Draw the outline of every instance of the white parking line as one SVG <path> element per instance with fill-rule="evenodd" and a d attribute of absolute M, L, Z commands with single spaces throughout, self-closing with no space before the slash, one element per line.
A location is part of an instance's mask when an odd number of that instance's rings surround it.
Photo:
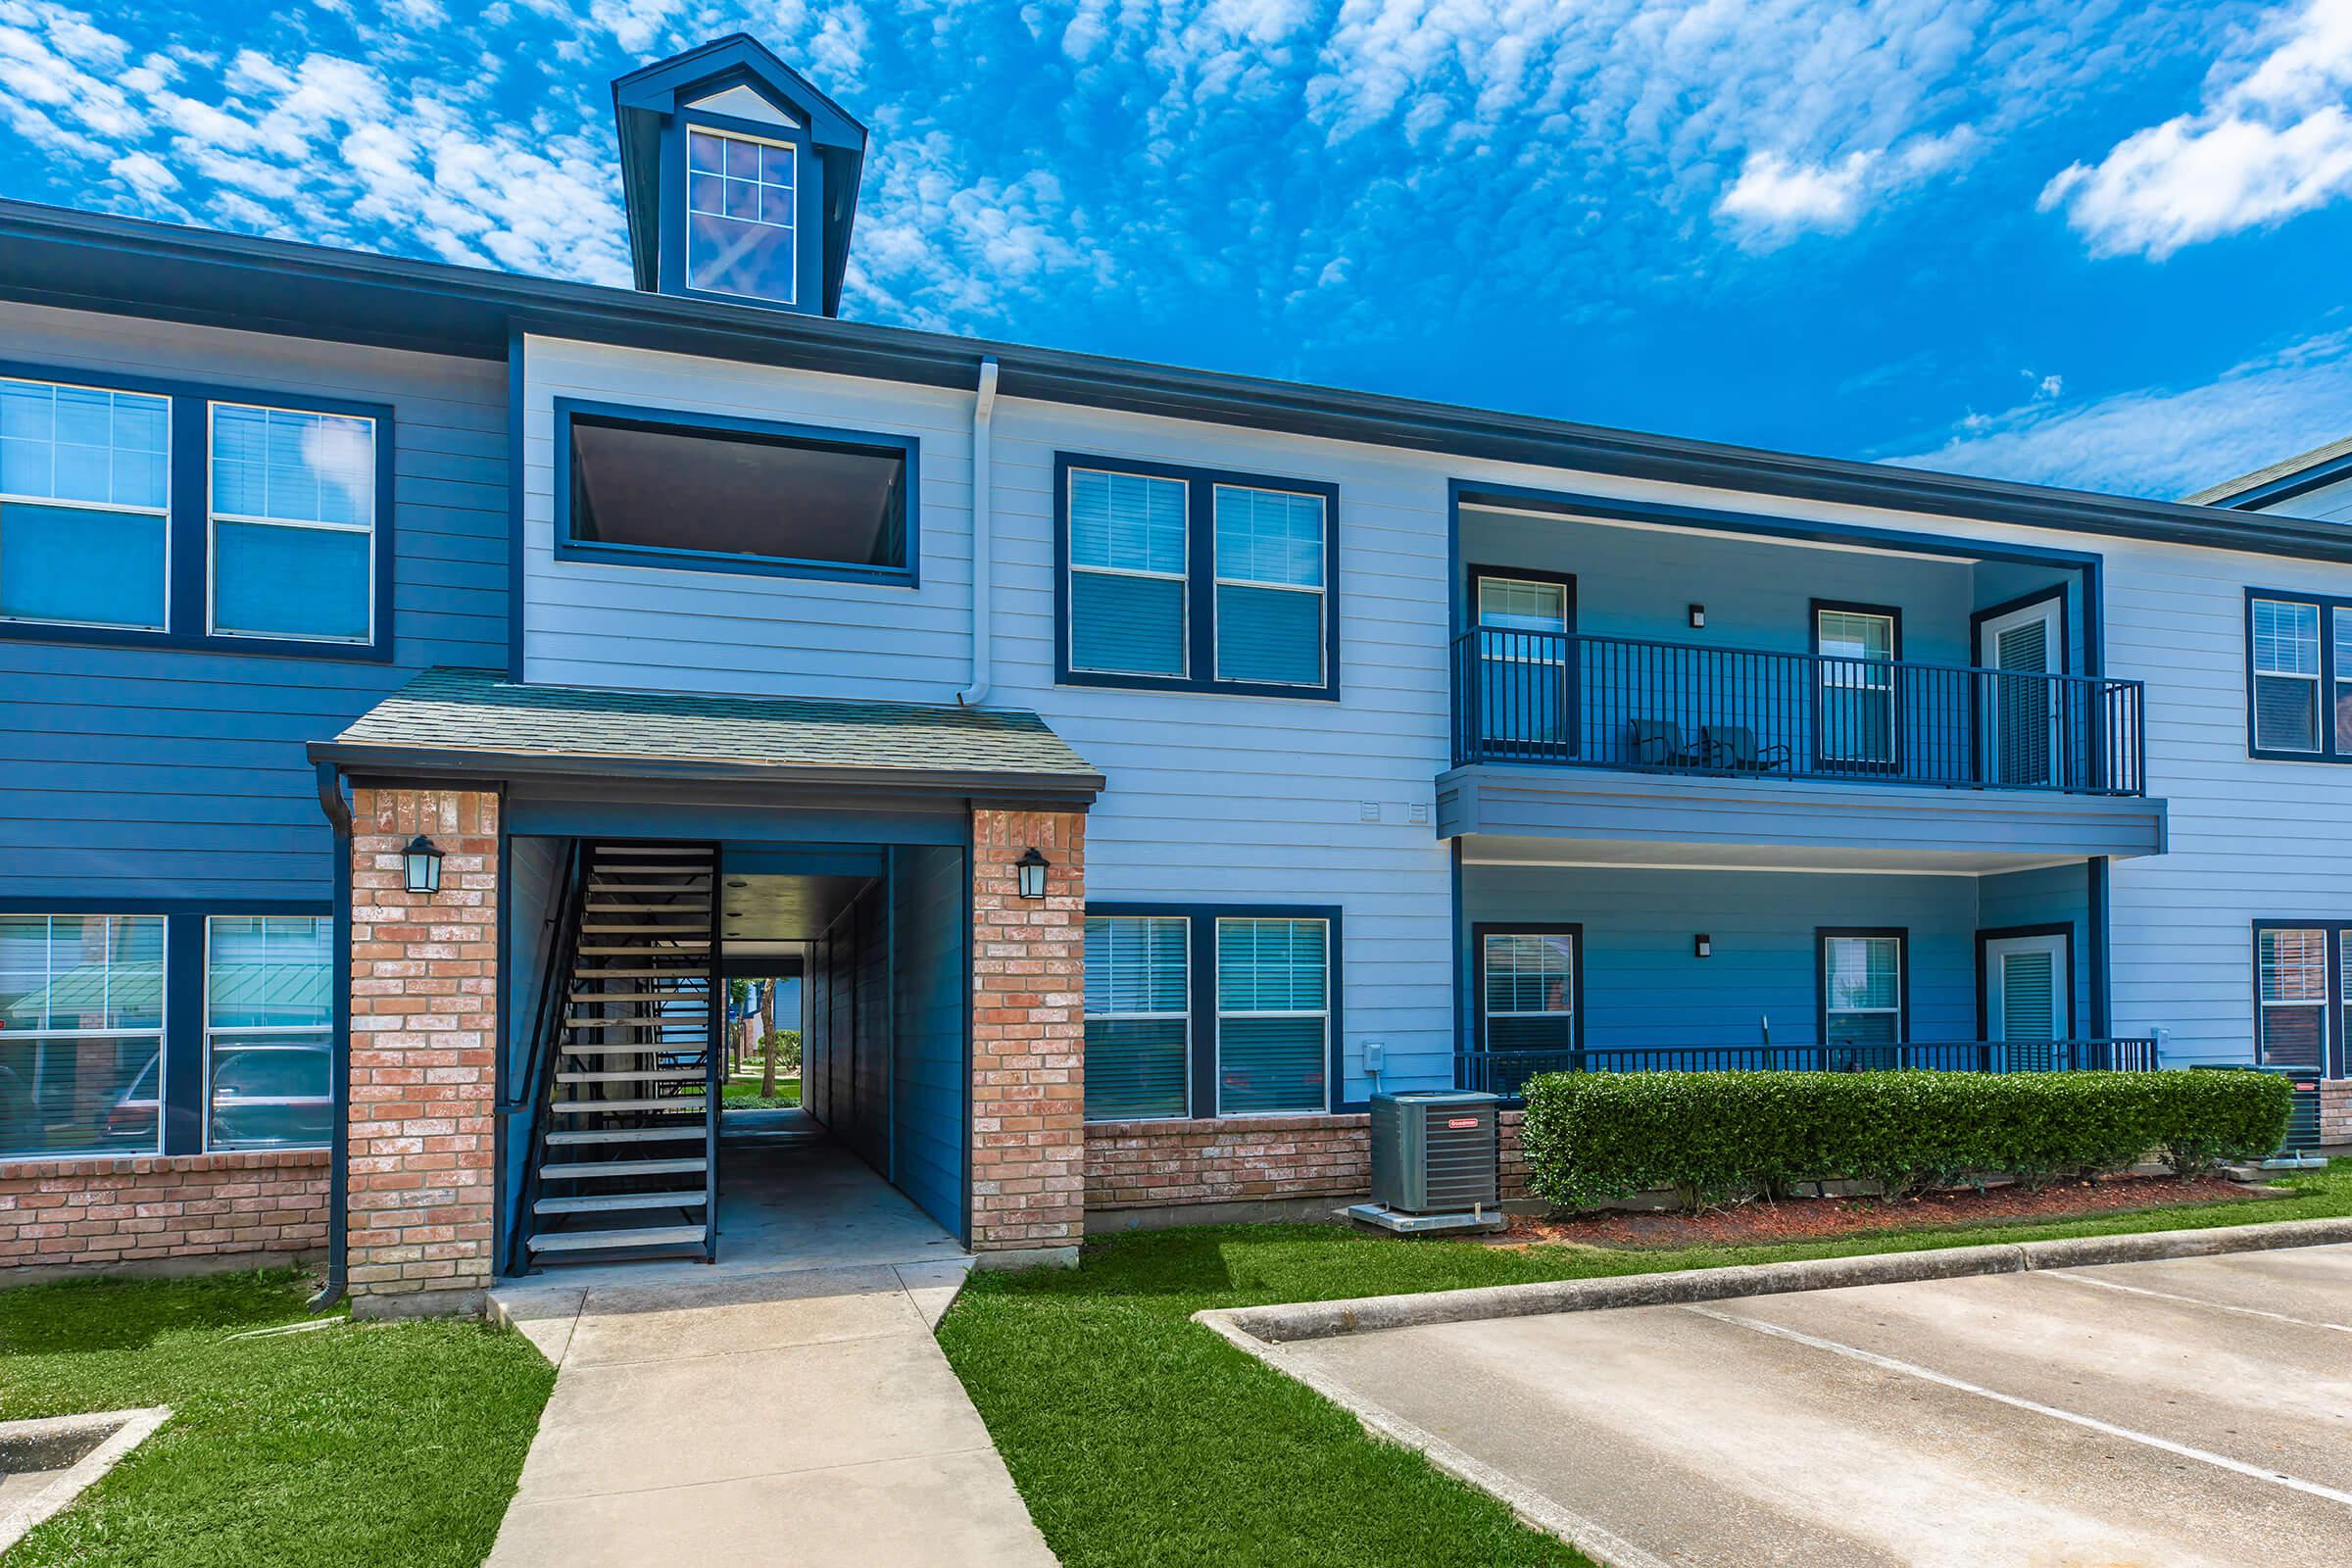
<path fill-rule="evenodd" d="M 2125 1284 L 2114 1281 L 2067 1271 L 2046 1271 L 2046 1276 L 2083 1285 L 2294 1325 L 2348 1333 L 2352 1333 L 2352 1325 L 2310 1320 L 2279 1313 Z"/>
<path fill-rule="evenodd" d="M 1999 1392 L 1904 1361 L 1777 1325 L 1701 1305 L 1686 1304 L 1683 1309 L 1707 1318 L 1831 1352 L 1857 1361 L 2057 1420 L 2351 1507 L 2352 1494 L 2075 1412 Z"/>

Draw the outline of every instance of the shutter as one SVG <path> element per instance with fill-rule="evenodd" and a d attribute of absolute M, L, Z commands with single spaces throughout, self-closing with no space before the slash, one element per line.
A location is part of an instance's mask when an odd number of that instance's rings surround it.
<path fill-rule="evenodd" d="M 2003 1039 L 2013 1042 L 2048 1041 L 2057 1038 L 2053 957 L 2048 952 L 2023 952 L 2004 955 L 2002 961 Z"/>

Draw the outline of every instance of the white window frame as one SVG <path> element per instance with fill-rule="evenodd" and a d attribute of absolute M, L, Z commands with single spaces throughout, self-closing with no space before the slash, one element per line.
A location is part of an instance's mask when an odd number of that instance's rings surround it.
<path fill-rule="evenodd" d="M 1216 916 L 1211 942 L 1212 962 L 1221 972 L 1223 952 L 1222 929 L 1228 923 L 1280 920 L 1295 924 L 1313 923 L 1324 927 L 1324 1005 L 1319 1009 L 1227 1009 L 1222 1003 L 1220 973 L 1212 973 L 1210 1000 L 1216 1034 L 1213 1068 L 1216 1117 L 1241 1116 L 1286 1117 L 1329 1114 L 1335 1089 L 1330 1064 L 1332 1043 L 1331 1006 L 1337 979 L 1337 958 L 1330 918 L 1323 915 L 1270 913 Z M 1322 1022 L 1321 1060 L 1325 1081 L 1322 1102 L 1318 1106 L 1293 1109 L 1226 1111 L 1223 1102 L 1223 1033 L 1228 1018 L 1238 1020 L 1315 1018 Z"/>
<path fill-rule="evenodd" d="M 1194 1048 L 1193 1007 L 1195 977 L 1193 959 L 1193 917 L 1188 914 L 1133 914 L 1113 912 L 1084 915 L 1082 920 L 1174 922 L 1183 929 L 1184 1001 L 1175 1011 L 1155 1010 L 1149 1011 L 1085 1009 L 1085 1021 L 1122 1022 L 1135 1021 L 1162 1022 L 1178 1019 L 1184 1024 L 1183 1081 L 1184 1087 L 1184 1109 L 1164 1115 L 1107 1117 L 1102 1121 L 1152 1120 L 1187 1120 L 1194 1116 Z"/>
<path fill-rule="evenodd" d="M 301 915 L 264 916 L 206 914 L 204 918 L 203 967 L 201 977 L 202 1071 L 199 1115 L 202 1150 L 207 1152 L 306 1152 L 331 1148 L 331 1137 L 318 1144 L 281 1144 L 238 1146 L 225 1150 L 217 1149 L 214 1138 L 214 1069 L 215 1034 L 224 1033 L 241 1037 L 267 1036 L 322 1037 L 328 1055 L 328 1096 L 333 1097 L 334 1019 L 331 1003 L 328 1021 L 321 1025 L 289 1025 L 217 1028 L 212 1019 L 215 922 L 223 918 L 298 918 L 328 919 L 332 917 Z M 335 959 L 330 937 L 327 966 L 331 989 Z"/>
<path fill-rule="evenodd" d="M 1530 927 L 1489 930 L 1481 933 L 1477 968 L 1481 1016 L 1480 1043 L 1484 1052 L 1509 1051 L 1525 1048 L 1497 1048 L 1494 1043 L 1493 1021 L 1499 1018 L 1565 1018 L 1568 1025 L 1569 1045 L 1530 1054 L 1547 1054 L 1548 1050 L 1577 1051 L 1581 1018 L 1577 1003 L 1583 955 L 1582 931 Z M 1565 945 L 1568 960 L 1564 1008 L 1516 1008 L 1496 1010 L 1491 1004 L 1492 943 L 1529 937 Z"/>
<path fill-rule="evenodd" d="M 170 1109 L 171 943 L 171 915 L 129 914 L 104 910 L 67 913 L 24 911 L 19 918 L 38 917 L 50 923 L 44 930 L 44 984 L 54 983 L 56 969 L 48 955 L 54 943 L 53 922 L 60 918 L 120 920 L 154 919 L 158 922 L 160 950 L 158 1021 L 153 1029 L 41 1030 L 16 1033 L 17 1040 L 139 1040 L 152 1037 L 155 1042 L 156 1126 L 153 1147 L 133 1149 L 127 1147 L 25 1153 L 0 1152 L 0 1170 L 26 1161 L 70 1161 L 162 1156 L 166 1146 L 166 1125 Z M 37 1074 L 27 1088 L 37 1101 L 40 1080 Z M 109 926 L 110 961 L 113 926 Z"/>
<path fill-rule="evenodd" d="M 2256 594 L 2251 601 L 2248 625 L 2249 701 L 2254 704 L 2249 715 L 2252 740 L 2256 751 L 2288 753 L 2300 756 L 2321 756 L 2327 754 L 2329 726 L 2323 683 L 2326 667 L 2326 640 L 2330 630 L 2320 602 Z M 2310 686 L 2313 721 L 2312 745 L 2306 746 L 2278 743 L 2264 736 L 2261 729 L 2260 683 L 2265 679 L 2304 681 Z M 2267 669 L 2262 666 L 2261 610 L 2265 606 L 2309 612 L 2311 619 L 2313 667 L 2310 671 Z"/>
<path fill-rule="evenodd" d="M 1896 668 L 1900 662 L 1900 632 L 1898 616 L 1885 610 L 1815 607 L 1813 636 L 1816 659 L 1820 661 L 1817 678 L 1819 694 L 1849 693 L 1876 699 L 1887 714 L 1887 753 L 1882 757 L 1831 750 L 1827 724 L 1818 724 L 1817 747 L 1823 761 L 1893 770 L 1901 754 Z M 1861 656 L 1826 653 L 1823 623 L 1830 616 L 1883 623 L 1887 627 L 1889 654 L 1884 661 Z M 1857 737 L 1840 737 L 1840 743 L 1861 744 Z M 1872 665 L 1884 665 L 1884 674 L 1872 670 Z"/>
<path fill-rule="evenodd" d="M 1192 545 L 1192 480 L 1160 474 L 1088 465 L 1068 467 L 1062 525 L 1067 569 L 1073 581 L 1079 572 L 1107 577 L 1125 577 L 1178 583 L 1180 591 L 1179 644 L 1182 656 L 1181 669 L 1175 673 L 1113 669 L 1079 663 L 1076 652 L 1076 617 L 1074 606 L 1064 618 L 1065 658 L 1073 674 L 1149 681 L 1189 681 L 1192 677 L 1192 606 L 1190 596 L 1190 568 Z M 1183 554 L 1187 569 L 1171 572 L 1135 568 L 1081 564 L 1076 559 L 1074 512 L 1078 477 L 1081 473 L 1178 485 L 1185 495 L 1181 509 L 1184 527 Z"/>
<path fill-rule="evenodd" d="M 1330 686 L 1329 652 L 1330 583 L 1326 580 L 1312 586 L 1225 576 L 1218 566 L 1214 528 L 1216 495 L 1225 491 L 1292 497 L 1313 501 L 1321 520 L 1317 543 L 1321 561 L 1328 562 L 1330 553 L 1331 509 L 1325 497 L 1312 492 L 1287 489 L 1274 485 L 1212 481 L 1209 508 L 1212 531 L 1209 548 L 1211 592 L 1208 609 L 1211 622 L 1211 678 L 1252 687 L 1293 687 L 1317 691 Z M 1317 676 L 1312 681 L 1284 681 L 1255 676 L 1226 676 L 1222 670 L 1216 589 L 1228 586 L 1275 592 L 1316 595 L 1318 612 L 1316 626 Z M 1318 574 L 1328 579 L 1327 568 Z"/>
<path fill-rule="evenodd" d="M 90 621 L 0 614 L 0 624 L 70 627 L 137 634 L 168 635 L 172 629 L 172 457 L 176 432 L 172 398 L 168 394 L 136 391 L 93 382 L 64 381 L 44 377 L 9 375 L 0 379 L 21 384 L 153 399 L 164 405 L 165 426 L 164 469 L 166 502 L 160 507 L 76 501 L 0 490 L 0 503 L 159 517 L 163 520 L 164 556 L 162 566 L 163 622 L 151 626 L 115 621 Z"/>
<path fill-rule="evenodd" d="M 2254 1062 L 2265 1063 L 2269 1014 L 2273 1008 L 2316 1009 L 2319 1015 L 2316 1049 L 2319 1069 L 2324 1077 L 2330 1063 L 2334 1014 L 2342 1003 L 2336 994 L 2337 979 L 2329 962 L 2330 927 L 2324 923 L 2306 925 L 2267 924 L 2257 927 L 2254 937 L 2255 997 L 2259 1026 L 2252 1044 Z M 2287 935 L 2317 937 L 2319 949 L 2316 966 L 2319 988 L 2318 997 L 2270 997 L 2267 993 L 2263 956 L 2264 940 Z"/>
<path fill-rule="evenodd" d="M 380 448 L 381 426 L 375 416 L 283 404 L 221 399 L 207 401 L 205 448 L 206 564 L 206 635 L 227 639 L 372 647 L 378 638 L 377 610 L 377 529 L 382 521 L 378 478 L 385 456 Z M 367 424 L 369 433 L 369 520 L 363 524 L 273 517 L 223 512 L 215 507 L 215 471 L 219 410 L 241 409 L 318 418 L 347 419 Z M 263 632 L 221 628 L 218 623 L 216 605 L 218 583 L 217 529 L 221 522 L 361 535 L 366 537 L 368 629 L 363 636 L 351 637 L 307 633 Z"/>
<path fill-rule="evenodd" d="M 1908 936 L 1894 933 L 1834 933 L 1823 936 L 1820 947 L 1821 979 L 1823 1004 L 1821 1048 L 1832 1049 L 1833 1020 L 1840 1016 L 1890 1016 L 1894 1023 L 1892 1044 L 1904 1044 L 1905 975 L 1905 946 Z M 1840 942 L 1861 944 L 1891 943 L 1894 948 L 1894 1000 L 1890 1006 L 1838 1006 L 1835 1000 L 1831 952 Z M 1867 975 L 1867 961 L 1862 972 Z"/>
<path fill-rule="evenodd" d="M 797 304 L 802 232 L 800 223 L 803 172 L 800 166 L 798 143 L 788 139 L 761 136 L 688 121 L 682 154 L 686 160 L 684 180 L 681 186 L 684 282 L 691 291 L 772 303 Z M 722 140 L 782 149 L 789 155 L 794 182 L 790 188 L 794 220 L 791 224 L 773 223 L 762 218 L 743 219 L 730 214 L 700 214 L 783 231 L 790 235 L 791 263 L 787 270 L 791 289 L 779 300 L 773 296 L 699 282 L 694 271 L 694 215 L 691 181 L 694 173 L 691 153 L 691 136 L 704 135 Z M 765 180 L 763 173 L 752 181 L 760 191 L 785 189 Z"/>

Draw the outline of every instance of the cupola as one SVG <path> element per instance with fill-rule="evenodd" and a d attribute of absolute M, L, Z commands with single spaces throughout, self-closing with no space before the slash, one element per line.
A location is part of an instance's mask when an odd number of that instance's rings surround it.
<path fill-rule="evenodd" d="M 642 290 L 829 316 L 837 316 L 866 142 L 866 128 L 755 39 L 735 33 L 616 78 L 613 90 L 635 286 Z"/>

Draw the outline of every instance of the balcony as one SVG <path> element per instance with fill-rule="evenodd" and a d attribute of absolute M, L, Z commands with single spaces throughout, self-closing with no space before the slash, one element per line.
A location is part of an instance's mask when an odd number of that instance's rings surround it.
<path fill-rule="evenodd" d="M 1455 766 L 1506 762 L 1769 780 L 1830 781 L 2131 798 L 2145 796 L 2142 684 L 2136 681 L 1544 632 L 1480 629 L 1456 638 L 1452 651 Z"/>

